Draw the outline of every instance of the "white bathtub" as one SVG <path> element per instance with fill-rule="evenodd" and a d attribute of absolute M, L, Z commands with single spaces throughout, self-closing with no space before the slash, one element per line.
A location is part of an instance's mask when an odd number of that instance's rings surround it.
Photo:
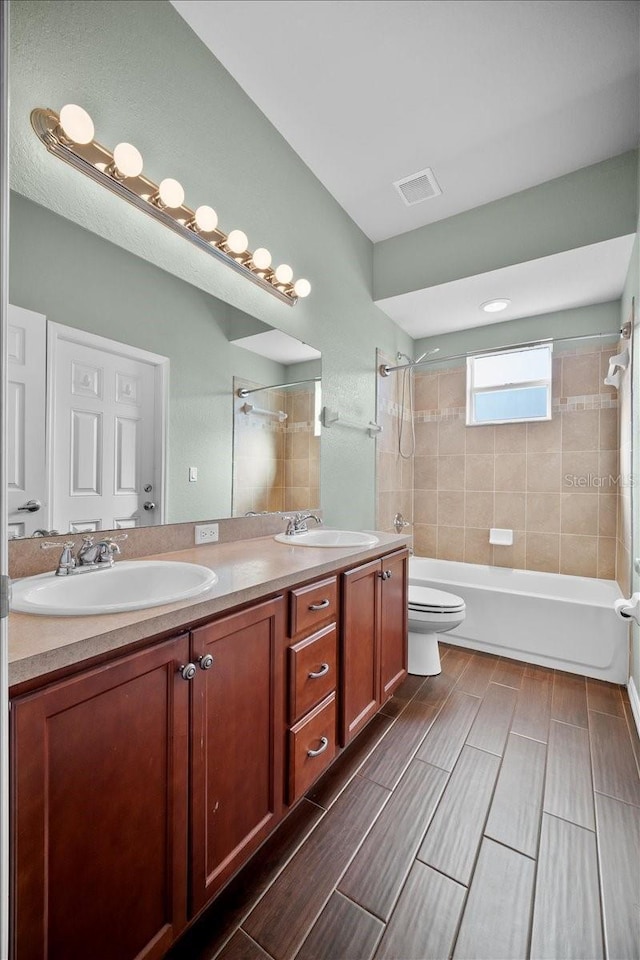
<path fill-rule="evenodd" d="M 628 678 L 628 625 L 615 616 L 612 605 L 622 595 L 615 581 L 511 569 L 416 557 L 411 557 L 409 564 L 409 583 L 435 587 L 461 596 L 466 604 L 466 617 L 461 626 L 442 637 L 447 642 L 532 663 L 617 683 L 626 683 Z"/>

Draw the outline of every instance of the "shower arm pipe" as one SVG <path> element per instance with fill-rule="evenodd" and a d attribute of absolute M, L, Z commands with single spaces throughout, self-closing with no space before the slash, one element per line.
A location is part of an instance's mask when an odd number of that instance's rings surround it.
<path fill-rule="evenodd" d="M 309 383 L 321 382 L 321 377 L 315 377 L 302 380 L 272 385 L 263 386 L 255 388 L 239 388 L 237 391 L 237 396 L 243 399 L 253 393 L 271 389 L 277 389 Z"/>
<path fill-rule="evenodd" d="M 551 343 L 552 344 L 574 341 L 609 338 L 624 336 L 623 329 L 618 333 L 612 332 L 557 338 L 549 337 L 527 342 L 523 342 L 497 347 L 475 350 L 452 356 L 432 357 L 419 361 L 415 361 L 405 364 L 390 366 L 382 363 L 379 368 L 380 375 L 384 377 L 388 376 L 393 372 L 435 363 L 441 363 L 494 353 L 513 349 L 533 347 Z"/>

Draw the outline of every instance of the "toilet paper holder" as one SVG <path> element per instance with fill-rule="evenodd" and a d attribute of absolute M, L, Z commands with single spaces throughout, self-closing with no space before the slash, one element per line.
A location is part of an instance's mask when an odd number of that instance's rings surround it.
<path fill-rule="evenodd" d="M 625 621 L 633 620 L 640 626 L 640 592 L 635 592 L 629 599 L 621 598 L 615 601 L 614 606 L 614 612 L 619 618 Z"/>

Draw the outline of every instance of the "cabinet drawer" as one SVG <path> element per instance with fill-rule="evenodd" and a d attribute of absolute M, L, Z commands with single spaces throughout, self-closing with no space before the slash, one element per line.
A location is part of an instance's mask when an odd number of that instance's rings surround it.
<path fill-rule="evenodd" d="M 337 578 L 334 577 L 291 591 L 291 612 L 290 635 L 295 639 L 313 631 L 319 627 L 336 619 L 337 609 Z"/>
<path fill-rule="evenodd" d="M 334 623 L 290 647 L 288 651 L 289 667 L 289 719 L 292 724 L 336 688 L 337 643 L 337 629 Z"/>
<path fill-rule="evenodd" d="M 292 803 L 300 797 L 315 780 L 329 765 L 335 756 L 336 746 L 336 716 L 335 693 L 333 693 L 307 716 L 289 731 L 289 760 L 288 803 Z"/>

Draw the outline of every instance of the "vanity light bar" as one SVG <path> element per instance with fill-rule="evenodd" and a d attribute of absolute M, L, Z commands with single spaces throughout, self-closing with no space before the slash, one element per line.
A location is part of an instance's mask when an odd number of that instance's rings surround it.
<path fill-rule="evenodd" d="M 286 264 L 271 268 L 271 254 L 262 247 L 251 253 L 248 249 L 248 239 L 242 230 L 233 230 L 226 234 L 218 228 L 216 212 L 209 206 L 200 206 L 195 211 L 184 205 L 184 188 L 175 180 L 168 178 L 157 184 L 142 175 L 142 156 L 132 144 L 121 143 L 111 152 L 94 138 L 94 125 L 86 111 L 76 105 L 70 104 L 62 108 L 59 115 L 49 108 L 35 108 L 31 114 L 31 124 L 36 134 L 48 151 L 214 257 L 290 306 L 311 292 L 311 284 L 303 278 L 293 281 L 293 270 Z"/>

